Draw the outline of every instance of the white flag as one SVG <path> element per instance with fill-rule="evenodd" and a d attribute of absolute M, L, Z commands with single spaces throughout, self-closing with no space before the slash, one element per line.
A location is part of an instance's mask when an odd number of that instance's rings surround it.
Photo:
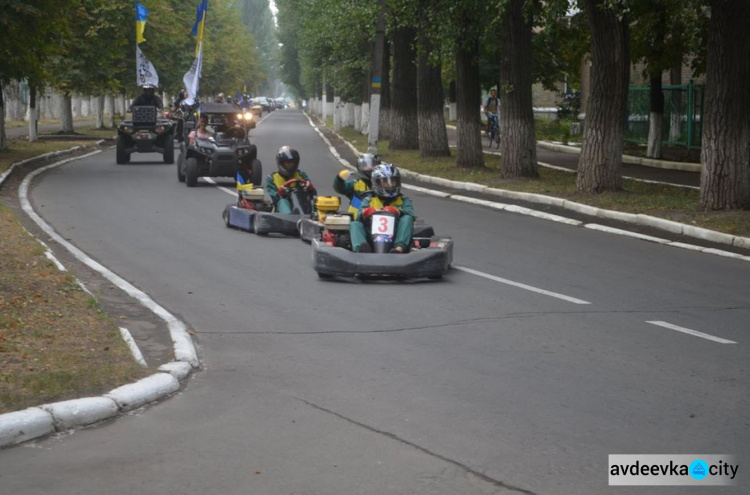
<path fill-rule="evenodd" d="M 197 53 L 197 55 L 189 71 L 184 76 L 183 80 L 187 94 L 186 100 L 184 100 L 187 105 L 193 105 L 198 95 L 199 87 L 199 81 L 201 76 L 202 62 L 202 42 L 199 42 Z"/>
<path fill-rule="evenodd" d="M 152 63 L 142 52 L 138 44 L 136 44 L 137 80 L 137 86 L 140 87 L 144 84 L 151 83 L 157 88 L 159 84 L 159 79 L 155 69 Z"/>

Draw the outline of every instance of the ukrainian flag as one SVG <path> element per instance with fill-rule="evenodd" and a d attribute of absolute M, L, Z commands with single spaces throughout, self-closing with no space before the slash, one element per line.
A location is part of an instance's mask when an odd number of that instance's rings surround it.
<path fill-rule="evenodd" d="M 202 41 L 206 14 L 208 4 L 208 0 L 202 0 L 197 9 L 197 13 L 196 20 L 191 32 L 193 35 L 197 37 L 197 42 L 199 43 Z"/>
<path fill-rule="evenodd" d="M 149 14 L 148 10 L 142 5 L 136 1 L 136 12 L 135 16 L 136 26 L 136 43 L 139 44 L 145 41 L 145 39 L 143 35 L 148 14 Z"/>

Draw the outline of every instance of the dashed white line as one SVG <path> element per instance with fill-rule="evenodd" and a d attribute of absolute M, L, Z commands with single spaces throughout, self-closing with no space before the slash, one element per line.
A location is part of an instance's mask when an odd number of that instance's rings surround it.
<path fill-rule="evenodd" d="M 571 303 L 584 305 L 587 304 L 591 304 L 590 302 L 565 295 L 542 289 L 525 284 L 513 281 L 461 266 L 451 265 L 454 269 L 475 275 L 504 284 L 509 285 L 533 292 L 571 302 Z"/>
<path fill-rule="evenodd" d="M 661 321 L 647 321 L 646 323 L 677 331 L 723 344 L 737 344 L 737 342 L 715 336 L 701 332 L 686 328 L 671 324 L 667 322 Z"/>

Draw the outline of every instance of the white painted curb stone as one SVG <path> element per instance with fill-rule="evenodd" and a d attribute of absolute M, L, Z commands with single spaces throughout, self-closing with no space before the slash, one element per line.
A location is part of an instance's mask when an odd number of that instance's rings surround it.
<path fill-rule="evenodd" d="M 115 389 L 104 395 L 104 397 L 114 400 L 122 411 L 129 411 L 160 399 L 167 395 L 176 392 L 180 386 L 179 382 L 175 377 L 168 373 L 157 373 L 131 384 L 127 384 Z"/>
<path fill-rule="evenodd" d="M 117 404 L 113 400 L 102 397 L 88 397 L 44 405 L 40 407 L 52 415 L 57 430 L 64 430 L 95 423 L 116 416 L 119 412 Z"/>

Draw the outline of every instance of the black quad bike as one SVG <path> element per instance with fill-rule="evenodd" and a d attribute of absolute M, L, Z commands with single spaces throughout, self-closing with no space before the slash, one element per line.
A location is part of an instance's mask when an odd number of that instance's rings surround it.
<path fill-rule="evenodd" d="M 125 164 L 130 162 L 131 154 L 136 152 L 143 153 L 150 153 L 157 152 L 163 154 L 163 162 L 169 164 L 174 163 L 174 132 L 175 126 L 171 120 L 157 118 L 157 108 L 152 106 L 135 106 L 132 110 L 132 120 L 124 120 L 119 124 L 116 146 L 116 164 Z"/>
<path fill-rule="evenodd" d="M 251 170 L 251 182 L 259 186 L 262 180 L 262 164 L 257 158 L 257 147 L 248 140 L 248 132 L 253 126 L 251 113 L 244 113 L 237 105 L 220 103 L 203 103 L 199 114 L 208 117 L 208 129 L 213 132 L 213 137 L 195 139 L 194 144 L 189 144 L 188 134 L 197 127 L 198 115 L 189 115 L 184 124 L 184 139 L 180 146 L 180 153 L 177 163 L 177 176 L 179 181 L 185 183 L 187 187 L 196 187 L 199 177 L 235 177 L 240 169 Z M 235 121 L 240 122 L 241 138 L 232 133 L 238 129 L 223 131 Z"/>

